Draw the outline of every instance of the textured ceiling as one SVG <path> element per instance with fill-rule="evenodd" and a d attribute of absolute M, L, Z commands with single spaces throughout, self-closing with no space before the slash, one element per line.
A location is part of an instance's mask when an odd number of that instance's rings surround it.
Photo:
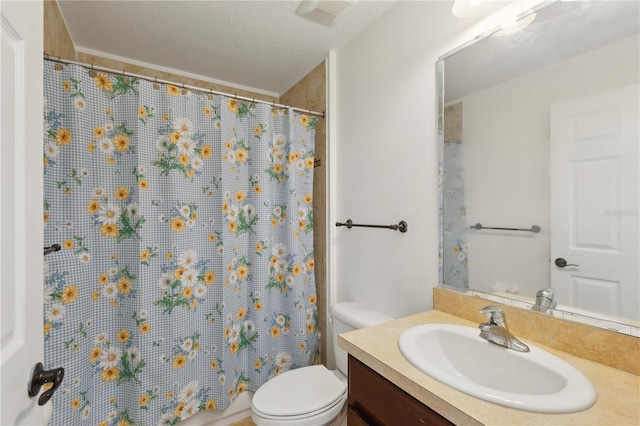
<path fill-rule="evenodd" d="M 341 47 L 394 5 L 395 1 L 360 1 L 338 20 L 335 26 L 329 27 L 314 23 L 295 14 L 300 1 L 93 1 L 57 0 L 58 4 L 77 51 L 120 60 L 131 63 L 187 75 L 275 96 L 281 95 L 325 59 L 329 50 Z"/>

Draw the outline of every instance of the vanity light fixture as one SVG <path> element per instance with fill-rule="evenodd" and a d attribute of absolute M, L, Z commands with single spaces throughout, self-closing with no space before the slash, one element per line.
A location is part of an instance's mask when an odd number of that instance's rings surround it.
<path fill-rule="evenodd" d="M 497 37 L 506 36 L 513 34 L 522 30 L 532 23 L 535 19 L 536 15 L 535 11 L 531 13 L 518 20 L 515 16 L 507 20 L 501 25 L 501 29 L 497 31 L 492 35 Z"/>
<path fill-rule="evenodd" d="M 484 2 L 484 0 L 455 0 L 454 4 L 452 7 L 452 14 L 459 18 L 470 18 L 474 17 L 479 13 Z"/>
<path fill-rule="evenodd" d="M 314 22 L 327 26 L 333 26 L 338 18 L 343 15 L 356 4 L 356 0 L 303 0 L 300 4 L 296 11 L 297 14 Z"/>

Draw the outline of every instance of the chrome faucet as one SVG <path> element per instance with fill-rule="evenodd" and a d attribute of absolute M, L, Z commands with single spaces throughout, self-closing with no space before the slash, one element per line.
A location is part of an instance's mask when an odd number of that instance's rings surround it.
<path fill-rule="evenodd" d="M 480 337 L 498 345 L 521 352 L 529 352 L 529 347 L 511 334 L 507 327 L 506 318 L 503 310 L 497 306 L 491 305 L 479 310 L 480 313 L 488 315 L 489 321 L 486 323 L 482 323 L 479 325 L 480 331 Z"/>
<path fill-rule="evenodd" d="M 536 295 L 536 301 L 534 305 L 531 309 L 539 312 L 552 314 L 552 310 L 558 305 L 554 299 L 554 291 L 550 288 L 546 288 L 538 291 Z"/>

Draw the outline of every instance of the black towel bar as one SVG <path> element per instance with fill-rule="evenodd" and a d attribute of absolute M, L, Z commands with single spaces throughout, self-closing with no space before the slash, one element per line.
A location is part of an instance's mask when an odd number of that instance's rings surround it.
<path fill-rule="evenodd" d="M 403 233 L 407 232 L 408 226 L 407 222 L 401 221 L 396 225 L 376 225 L 358 224 L 354 224 L 350 218 L 345 223 L 337 222 L 336 227 L 345 226 L 349 229 L 353 227 L 360 227 L 381 228 L 393 230 L 398 230 Z"/>

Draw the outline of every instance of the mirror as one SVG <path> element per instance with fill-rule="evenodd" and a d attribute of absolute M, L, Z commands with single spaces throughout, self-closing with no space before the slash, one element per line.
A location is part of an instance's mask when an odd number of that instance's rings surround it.
<path fill-rule="evenodd" d="M 515 24 L 490 32 L 439 58 L 440 89 L 441 207 L 441 286 L 471 290 L 532 306 L 539 290 L 552 287 L 558 307 L 553 313 L 562 311 L 632 326 L 634 336 L 640 324 L 639 183 L 639 147 L 640 3 L 635 1 L 548 1 L 520 15 Z"/>

